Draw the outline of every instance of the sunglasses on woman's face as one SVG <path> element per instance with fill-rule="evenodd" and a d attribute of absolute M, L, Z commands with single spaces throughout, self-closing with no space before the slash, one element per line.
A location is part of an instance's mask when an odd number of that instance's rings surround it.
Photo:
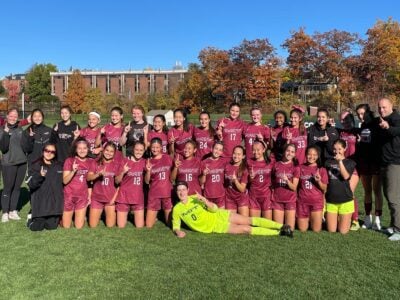
<path fill-rule="evenodd" d="M 56 154 L 56 151 L 54 150 L 45 149 L 43 150 L 45 153 Z"/>

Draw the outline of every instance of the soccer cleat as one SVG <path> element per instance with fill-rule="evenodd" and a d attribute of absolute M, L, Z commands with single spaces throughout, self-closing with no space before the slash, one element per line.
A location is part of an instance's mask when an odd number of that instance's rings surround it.
<path fill-rule="evenodd" d="M 371 229 L 372 227 L 372 216 L 370 215 L 366 215 L 364 218 L 364 222 L 362 226 L 363 229 Z"/>
<path fill-rule="evenodd" d="M 400 241 L 400 233 L 398 232 L 396 232 L 392 234 L 388 239 L 391 241 Z"/>
<path fill-rule="evenodd" d="M 359 222 L 357 220 L 353 220 L 351 224 L 350 230 L 353 231 L 358 231 L 360 228 Z"/>
<path fill-rule="evenodd" d="M 9 214 L 7 213 L 3 213 L 2 215 L 1 222 L 4 223 L 5 223 L 9 221 Z"/>
<path fill-rule="evenodd" d="M 287 236 L 291 238 L 293 238 L 293 231 L 290 226 L 285 224 L 285 225 L 282 226 L 280 230 L 280 235 L 283 236 Z"/>
<path fill-rule="evenodd" d="M 16 210 L 9 212 L 8 218 L 10 219 L 8 220 L 19 220 L 21 219 Z"/>
<path fill-rule="evenodd" d="M 393 227 L 389 227 L 385 229 L 385 233 L 391 235 L 394 233 L 394 228 Z"/>
<path fill-rule="evenodd" d="M 381 228 L 381 223 L 380 216 L 376 216 L 374 222 L 372 226 L 372 229 L 375 230 L 380 231 L 382 227 Z"/>

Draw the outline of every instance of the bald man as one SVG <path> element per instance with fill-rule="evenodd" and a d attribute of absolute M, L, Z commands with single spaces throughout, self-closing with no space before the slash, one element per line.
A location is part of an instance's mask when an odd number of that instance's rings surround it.
<path fill-rule="evenodd" d="M 391 100 L 384 98 L 379 100 L 378 105 L 380 117 L 380 128 L 379 132 L 380 144 L 382 148 L 382 172 L 383 190 L 386 200 L 387 198 L 391 216 L 391 228 L 387 231 L 391 234 L 388 240 L 395 241 L 400 241 L 400 115 L 397 111 L 393 110 L 393 104 Z"/>

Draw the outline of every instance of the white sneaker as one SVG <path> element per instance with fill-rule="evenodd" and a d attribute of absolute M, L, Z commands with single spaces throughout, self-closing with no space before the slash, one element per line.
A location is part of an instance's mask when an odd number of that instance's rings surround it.
<path fill-rule="evenodd" d="M 9 212 L 8 218 L 10 219 L 8 220 L 19 220 L 21 219 L 16 210 Z"/>
<path fill-rule="evenodd" d="M 380 216 L 376 216 L 374 222 L 372 226 L 372 229 L 375 230 L 380 231 L 382 227 L 381 228 L 381 223 Z"/>
<path fill-rule="evenodd" d="M 393 227 L 390 227 L 386 228 L 385 232 L 390 235 L 392 235 L 394 232 L 394 228 Z"/>
<path fill-rule="evenodd" d="M 362 228 L 367 229 L 371 229 L 372 225 L 372 216 L 370 215 L 366 215 L 364 218 L 364 222 L 362 226 Z"/>
<path fill-rule="evenodd" d="M 1 222 L 4 223 L 5 223 L 9 221 L 9 214 L 7 213 L 3 213 L 2 215 Z"/>
<path fill-rule="evenodd" d="M 394 233 L 388 238 L 390 241 L 400 241 L 400 233 L 398 232 Z"/>

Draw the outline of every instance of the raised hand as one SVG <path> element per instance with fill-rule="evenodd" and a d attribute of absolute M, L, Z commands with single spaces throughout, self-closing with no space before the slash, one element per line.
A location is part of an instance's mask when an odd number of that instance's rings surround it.
<path fill-rule="evenodd" d="M 321 141 L 328 141 L 329 139 L 329 135 L 328 137 L 327 132 L 325 129 L 325 133 L 324 136 L 323 136 L 319 138 Z"/>
<path fill-rule="evenodd" d="M 43 168 L 45 167 L 41 166 L 40 175 L 43 177 L 45 177 L 47 173 L 47 170 Z"/>
<path fill-rule="evenodd" d="M 4 131 L 8 133 L 10 129 L 9 128 L 6 122 L 4 126 Z"/>
<path fill-rule="evenodd" d="M 174 144 L 176 139 L 174 135 L 174 131 L 171 131 L 171 136 L 169 140 L 170 145 L 171 144 Z"/>
<path fill-rule="evenodd" d="M 250 174 L 249 175 L 251 179 L 254 179 L 256 175 L 255 174 L 253 166 L 252 165 L 250 172 Z"/>
<path fill-rule="evenodd" d="M 320 182 L 321 180 L 321 176 L 318 168 L 317 171 L 315 175 L 314 174 L 314 179 L 316 182 Z"/>
<path fill-rule="evenodd" d="M 104 135 L 106 133 L 105 126 L 103 126 L 102 128 L 101 126 L 100 133 L 102 135 Z"/>
<path fill-rule="evenodd" d="M 31 121 L 31 114 L 29 114 L 26 119 L 28 122 L 29 123 L 31 123 L 32 119 Z"/>
<path fill-rule="evenodd" d="M 57 132 L 58 130 L 58 123 L 56 123 L 53 129 L 53 130 Z"/>
<path fill-rule="evenodd" d="M 150 172 L 152 168 L 152 163 L 151 165 L 150 159 L 147 159 L 146 164 L 146 169 L 149 173 Z"/>
<path fill-rule="evenodd" d="M 389 127 L 389 123 L 386 121 L 381 117 L 380 118 L 379 126 L 383 129 L 388 129 Z"/>
<path fill-rule="evenodd" d="M 130 166 L 129 168 L 128 163 L 125 163 L 123 169 L 123 173 L 125 174 L 130 170 Z"/>
<path fill-rule="evenodd" d="M 261 132 L 258 132 L 256 135 L 257 139 L 260 141 L 264 140 L 263 139 L 263 134 L 262 136 Z"/>
<path fill-rule="evenodd" d="M 131 120 L 128 124 L 128 125 L 125 126 L 124 131 L 125 133 L 129 133 L 129 131 L 130 131 L 132 127 L 131 126 Z"/>
<path fill-rule="evenodd" d="M 73 131 L 74 139 L 78 138 L 80 136 L 80 132 L 79 127 L 77 124 L 76 129 L 77 130 Z"/>
<path fill-rule="evenodd" d="M 77 171 L 79 166 L 77 162 L 76 163 L 76 159 L 74 159 L 72 166 L 72 171 L 76 172 Z"/>
<path fill-rule="evenodd" d="M 35 133 L 33 131 L 32 127 L 29 127 L 29 136 L 32 137 L 33 137 Z"/>
<path fill-rule="evenodd" d="M 210 172 L 209 166 L 207 164 L 205 168 L 203 171 L 203 175 L 208 175 Z"/>
<path fill-rule="evenodd" d="M 174 162 L 176 168 L 180 168 L 179 167 L 182 163 L 180 159 L 180 155 L 178 154 L 177 153 L 177 157 L 175 161 Z"/>

